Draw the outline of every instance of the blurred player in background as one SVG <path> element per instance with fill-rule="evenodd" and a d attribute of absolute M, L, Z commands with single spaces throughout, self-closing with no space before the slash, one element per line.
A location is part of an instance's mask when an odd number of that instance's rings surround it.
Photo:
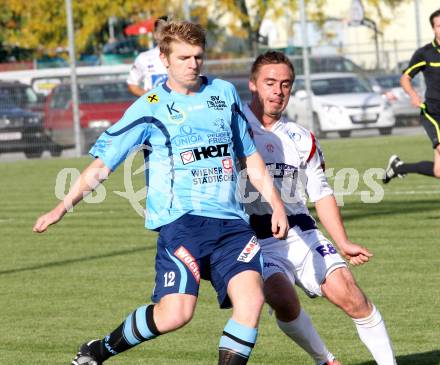
<path fill-rule="evenodd" d="M 433 41 L 418 49 L 412 57 L 408 66 L 404 71 L 401 77 L 401 86 L 410 97 L 412 104 L 416 107 L 421 109 L 420 120 L 432 143 L 434 151 L 434 161 L 422 161 L 414 163 L 409 163 L 403 162 L 396 154 L 390 157 L 383 179 L 383 183 L 387 183 L 392 179 L 396 177 L 403 177 L 407 174 L 412 173 L 416 173 L 432 177 L 440 178 L 440 68 L 440 8 L 430 15 L 429 20 L 434 33 L 434 37 Z M 426 85 L 425 102 L 412 85 L 412 80 L 419 72 L 423 73 Z"/>
<path fill-rule="evenodd" d="M 128 88 L 131 93 L 137 96 L 141 96 L 153 88 L 166 81 L 167 75 L 166 69 L 159 57 L 160 51 L 158 46 L 156 44 L 156 47 L 141 53 L 137 56 L 130 70 L 127 80 Z M 168 16 L 162 16 L 155 20 L 153 35 L 154 40 L 157 44 L 161 30 L 168 20 Z"/>
<path fill-rule="evenodd" d="M 301 191 L 305 192 L 315 206 L 318 217 L 341 253 L 352 265 L 360 265 L 366 263 L 372 255 L 367 249 L 349 240 L 335 199 L 324 173 L 324 160 L 319 145 L 311 132 L 295 123 L 289 121 L 282 114 L 288 103 L 295 75 L 293 65 L 282 52 L 267 52 L 257 58 L 252 66 L 249 85 L 252 95 L 251 104 L 244 107 L 245 114 L 251 127 L 257 147 L 273 177 L 287 211 L 290 228 L 286 240 L 274 240 L 270 233 L 271 207 L 261 199 L 255 197 L 256 192 L 248 191 L 246 195 L 250 200 L 246 209 L 263 251 L 264 265 L 263 274 L 266 300 L 273 309 L 280 329 L 301 346 L 320 364 L 324 363 L 327 351 L 307 315 L 301 308 L 293 283 L 301 287 L 309 297 L 323 296 L 340 308 L 353 320 L 360 338 L 379 365 L 394 365 L 395 361 L 391 343 L 383 320 L 378 310 L 360 289 L 347 265 L 331 242 L 318 229 L 306 206 Z"/>

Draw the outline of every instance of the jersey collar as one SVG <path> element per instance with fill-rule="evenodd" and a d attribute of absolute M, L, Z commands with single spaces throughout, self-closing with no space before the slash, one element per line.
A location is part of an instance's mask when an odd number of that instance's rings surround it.
<path fill-rule="evenodd" d="M 200 77 L 202 81 L 199 91 L 201 91 L 207 84 L 208 86 L 208 80 L 206 76 L 202 76 L 202 74 Z M 173 90 L 167 86 L 166 82 L 165 82 L 161 84 L 163 88 L 167 93 L 171 93 Z"/>
<path fill-rule="evenodd" d="M 276 129 L 280 124 L 283 118 L 283 117 L 275 123 L 274 123 L 270 129 L 266 129 L 263 125 L 257 118 L 254 114 L 249 105 L 247 102 L 244 106 L 245 114 L 247 118 L 249 123 L 255 128 L 268 132 L 272 132 L 276 130 Z"/>

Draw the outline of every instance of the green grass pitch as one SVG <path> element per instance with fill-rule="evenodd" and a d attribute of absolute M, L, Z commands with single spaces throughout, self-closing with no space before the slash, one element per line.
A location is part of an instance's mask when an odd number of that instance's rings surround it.
<path fill-rule="evenodd" d="M 155 234 L 143 229 L 143 222 L 127 201 L 113 192 L 124 190 L 122 166 L 105 184 L 106 198 L 101 204 L 80 204 L 58 224 L 42 235 L 33 234 L 31 230 L 37 216 L 53 207 L 57 200 L 54 193 L 56 176 L 62 168 L 83 168 L 90 160 L 83 158 L 0 163 L 0 249 L 0 364 L 29 365 L 68 364 L 83 341 L 101 337 L 123 321 L 128 313 L 149 300 L 154 280 Z M 344 195 L 342 213 L 351 239 L 368 247 L 375 255 L 369 264 L 352 269 L 359 284 L 380 310 L 386 322 L 400 365 L 440 365 L 440 181 L 415 175 L 393 181 L 385 187 L 383 199 L 377 203 L 363 203 L 361 192 L 371 189 L 362 181 L 366 169 L 384 167 L 390 154 L 397 152 L 405 161 L 432 160 L 432 151 L 425 136 L 403 137 L 394 136 L 322 141 L 327 167 L 337 172 L 344 168 L 356 168 L 360 175 L 359 187 L 350 195 Z M 214 292 L 207 283 L 203 283 L 199 302 L 193 321 L 183 329 L 150 342 L 108 361 L 109 364 L 153 364 L 157 365 L 216 364 L 218 339 L 231 311 L 218 310 Z M 346 365 L 374 365 L 373 361 L 361 342 L 350 319 L 323 299 L 309 299 L 301 294 L 302 302 L 329 348 Z M 309 357 L 281 333 L 265 307 L 262 316 L 258 341 L 249 363 L 257 365 L 313 364 Z M 142 187 L 143 179 L 142 174 L 135 176 L 135 188 Z"/>

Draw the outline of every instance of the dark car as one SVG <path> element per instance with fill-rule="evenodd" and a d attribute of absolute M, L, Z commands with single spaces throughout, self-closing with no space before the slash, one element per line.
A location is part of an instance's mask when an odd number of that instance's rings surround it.
<path fill-rule="evenodd" d="M 79 95 L 79 108 L 81 132 L 81 138 L 83 142 L 82 153 L 86 153 L 102 132 L 120 119 L 125 111 L 137 97 L 133 96 L 128 90 L 126 82 L 122 80 L 95 80 L 80 80 L 78 87 Z M 64 148 L 72 148 L 75 144 L 75 137 L 73 125 L 73 112 L 70 83 L 57 85 L 48 96 L 45 107 L 45 127 L 51 137 L 56 143 Z"/>
<path fill-rule="evenodd" d="M 40 157 L 44 150 L 48 150 L 53 155 L 59 155 L 62 151 L 57 145 L 53 143 L 49 136 L 45 133 L 43 123 L 43 114 L 37 111 L 41 109 L 40 100 L 29 86 L 16 82 L 0 82 L 0 153 L 15 152 L 24 152 L 28 158 L 33 158 Z"/>

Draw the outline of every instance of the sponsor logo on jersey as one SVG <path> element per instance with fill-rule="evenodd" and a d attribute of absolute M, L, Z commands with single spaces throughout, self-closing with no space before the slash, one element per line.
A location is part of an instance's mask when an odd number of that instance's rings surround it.
<path fill-rule="evenodd" d="M 247 263 L 251 261 L 254 256 L 259 252 L 260 248 L 260 246 L 255 236 L 253 236 L 247 244 L 243 250 L 238 257 L 237 260 L 238 261 Z"/>
<path fill-rule="evenodd" d="M 112 139 L 101 139 L 101 138 L 96 141 L 94 146 L 92 147 L 95 149 L 95 153 L 101 152 L 105 152 L 107 148 L 111 146 L 112 144 Z"/>
<path fill-rule="evenodd" d="M 232 170 L 233 166 L 233 163 L 231 158 L 226 158 L 228 159 L 223 159 L 222 162 L 223 168 L 226 170 Z"/>
<path fill-rule="evenodd" d="M 208 143 L 213 144 L 229 144 L 231 141 L 231 137 L 229 132 L 227 130 L 226 132 L 216 133 L 212 133 L 207 135 L 208 139 Z"/>
<path fill-rule="evenodd" d="M 195 146 L 201 144 L 203 141 L 202 137 L 197 133 L 193 132 L 192 128 L 189 126 L 181 126 L 179 130 L 179 134 L 175 136 L 171 139 L 172 144 L 177 147 L 182 147 Z"/>
<path fill-rule="evenodd" d="M 295 174 L 297 173 L 298 169 L 294 166 L 283 163 L 267 163 L 266 166 L 269 172 L 273 178 L 281 178 L 285 176 L 295 178 Z"/>
<path fill-rule="evenodd" d="M 231 156 L 229 150 L 229 144 L 219 144 L 215 145 L 204 146 L 196 148 L 180 153 L 183 164 L 186 164 L 201 160 L 202 159 L 212 158 L 219 157 Z"/>
<path fill-rule="evenodd" d="M 296 141 L 296 142 L 301 140 L 301 135 L 298 133 L 293 132 L 289 131 L 287 133 L 290 139 L 294 141 Z"/>
<path fill-rule="evenodd" d="M 231 142 L 231 134 L 227 124 L 226 124 L 224 120 L 219 118 L 213 124 L 217 127 L 217 131 L 214 133 L 210 133 L 207 135 L 208 139 L 209 144 L 223 144 L 227 143 L 227 144 Z"/>
<path fill-rule="evenodd" d="M 151 94 L 147 96 L 147 99 L 149 103 L 157 103 L 159 102 L 159 98 L 157 94 Z"/>
<path fill-rule="evenodd" d="M 193 275 L 196 280 L 196 281 L 199 285 L 200 281 L 200 270 L 196 260 L 184 246 L 180 246 L 174 253 L 174 255 L 178 258 L 186 265 Z"/>
<path fill-rule="evenodd" d="M 204 104 L 201 104 L 197 105 L 193 105 L 188 107 L 187 110 L 189 112 L 194 111 L 201 110 L 205 108 L 205 105 Z"/>
<path fill-rule="evenodd" d="M 234 181 L 235 177 L 236 176 L 232 173 L 232 169 L 225 169 L 221 167 L 210 167 L 212 168 L 195 169 L 191 170 L 193 177 L 193 185 L 201 185 L 205 184 L 218 183 L 230 181 Z"/>
<path fill-rule="evenodd" d="M 220 118 L 219 118 L 214 121 L 214 125 L 217 127 L 217 131 L 220 132 L 228 131 L 224 120 Z"/>
<path fill-rule="evenodd" d="M 226 108 L 227 108 L 226 102 L 220 99 L 220 96 L 211 96 L 209 101 L 208 99 L 207 102 L 208 108 L 212 108 L 216 110 L 222 110 Z"/>
<path fill-rule="evenodd" d="M 273 153 L 275 149 L 273 145 L 271 143 L 267 143 L 265 146 L 266 150 L 270 153 Z"/>
<path fill-rule="evenodd" d="M 181 159 L 184 165 L 191 163 L 195 161 L 195 157 L 194 156 L 193 151 L 189 150 L 191 151 L 187 151 L 180 153 Z"/>
<path fill-rule="evenodd" d="M 180 110 L 178 110 L 175 106 L 175 102 L 172 102 L 172 104 L 166 104 L 169 115 L 168 116 L 168 120 L 172 123 L 176 124 L 180 124 L 184 122 L 186 118 L 186 116 L 184 112 Z"/>

